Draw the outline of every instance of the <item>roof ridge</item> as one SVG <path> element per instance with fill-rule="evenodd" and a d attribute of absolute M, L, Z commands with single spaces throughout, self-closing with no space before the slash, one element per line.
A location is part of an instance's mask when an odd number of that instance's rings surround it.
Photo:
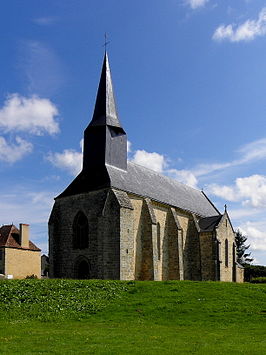
<path fill-rule="evenodd" d="M 208 201 L 214 208 L 218 213 L 220 215 L 222 215 L 220 212 L 208 197 L 202 189 L 201 192 Z"/>

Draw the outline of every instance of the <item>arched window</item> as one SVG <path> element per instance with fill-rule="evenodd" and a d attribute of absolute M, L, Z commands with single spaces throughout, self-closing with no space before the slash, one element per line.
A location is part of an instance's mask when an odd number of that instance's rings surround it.
<path fill-rule="evenodd" d="M 158 260 L 162 259 L 161 258 L 161 231 L 160 224 L 158 221 L 157 226 L 157 244 Z"/>
<path fill-rule="evenodd" d="M 88 236 L 89 230 L 88 225 L 88 221 L 86 217 L 83 212 L 78 212 L 74 220 L 73 225 L 73 249 L 84 249 L 88 247 Z"/>
<path fill-rule="evenodd" d="M 225 243 L 225 266 L 228 267 L 228 263 L 229 255 L 228 256 L 229 252 L 228 245 L 228 241 L 226 238 Z"/>

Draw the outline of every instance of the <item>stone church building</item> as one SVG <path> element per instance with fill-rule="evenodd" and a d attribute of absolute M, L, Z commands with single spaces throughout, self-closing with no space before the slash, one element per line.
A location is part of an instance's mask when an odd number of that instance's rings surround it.
<path fill-rule="evenodd" d="M 227 211 L 221 214 L 204 193 L 127 160 L 127 136 L 119 120 L 116 108 L 110 71 L 107 54 L 105 54 L 93 117 L 84 133 L 83 167 L 81 172 L 65 190 L 56 198 L 49 221 L 49 246 L 50 276 L 57 278 L 84 278 L 134 280 L 200 280 L 243 281 L 243 271 L 236 263 L 235 235 Z"/>

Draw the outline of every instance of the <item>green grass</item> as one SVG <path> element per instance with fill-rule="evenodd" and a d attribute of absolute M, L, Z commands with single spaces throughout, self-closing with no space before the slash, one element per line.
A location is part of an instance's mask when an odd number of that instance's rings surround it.
<path fill-rule="evenodd" d="M 207 282 L 177 282 L 173 281 L 163 282 L 140 282 L 53 280 L 0 281 L 0 353 L 9 354 L 169 354 L 266 354 L 266 284 L 242 284 Z"/>

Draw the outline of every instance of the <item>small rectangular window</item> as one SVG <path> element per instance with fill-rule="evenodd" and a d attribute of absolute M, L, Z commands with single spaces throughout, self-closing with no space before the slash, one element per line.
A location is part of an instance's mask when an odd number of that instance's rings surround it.
<path fill-rule="evenodd" d="M 0 250 L 0 260 L 2 260 L 2 250 Z"/>

